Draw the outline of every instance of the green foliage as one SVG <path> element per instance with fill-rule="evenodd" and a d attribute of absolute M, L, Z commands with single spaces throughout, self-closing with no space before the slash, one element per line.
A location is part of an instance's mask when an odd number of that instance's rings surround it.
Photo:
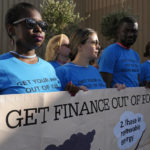
<path fill-rule="evenodd" d="M 102 18 L 100 25 L 100 31 L 103 36 L 106 37 L 107 40 L 111 40 L 115 41 L 116 40 L 116 36 L 118 27 L 118 24 L 119 20 L 123 18 L 124 17 L 128 16 L 132 16 L 130 12 L 128 11 L 123 10 L 116 12 L 112 12 Z"/>
<path fill-rule="evenodd" d="M 68 35 L 70 35 L 70 34 L 74 29 L 78 27 L 80 22 L 84 20 L 85 20 L 85 18 L 81 18 L 79 13 L 75 13 L 75 9 L 76 5 L 73 1 L 74 0 L 43 0 L 43 3 L 41 4 L 43 20 L 45 20 L 48 24 L 48 29 L 46 37 L 46 39 L 48 39 L 54 35 L 62 33 L 64 33 Z"/>

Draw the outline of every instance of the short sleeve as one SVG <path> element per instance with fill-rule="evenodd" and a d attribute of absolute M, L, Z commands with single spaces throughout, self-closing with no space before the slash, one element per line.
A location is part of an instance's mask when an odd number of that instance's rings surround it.
<path fill-rule="evenodd" d="M 101 57 L 100 56 L 99 67 L 99 72 L 104 72 L 108 73 L 113 74 L 114 70 L 114 67 L 117 60 L 117 54 L 115 48 L 111 47 L 109 47 L 105 49 L 104 50 Z"/>

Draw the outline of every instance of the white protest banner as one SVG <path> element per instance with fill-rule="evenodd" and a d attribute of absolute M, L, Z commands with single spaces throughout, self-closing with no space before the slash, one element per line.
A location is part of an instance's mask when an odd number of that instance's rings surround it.
<path fill-rule="evenodd" d="M 119 91 L 115 89 L 90 90 L 86 92 L 80 91 L 75 97 L 71 97 L 67 92 L 58 92 L 35 94 L 28 94 L 8 95 L 0 96 L 0 150 L 150 150 L 150 116 L 149 118 L 150 110 L 150 90 L 143 87 L 139 88 L 129 88 Z"/>

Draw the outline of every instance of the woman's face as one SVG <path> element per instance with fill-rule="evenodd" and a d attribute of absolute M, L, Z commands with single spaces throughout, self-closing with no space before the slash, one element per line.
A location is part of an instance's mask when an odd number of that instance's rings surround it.
<path fill-rule="evenodd" d="M 70 52 L 69 43 L 69 39 L 64 37 L 62 40 L 61 46 L 59 48 L 59 55 L 63 56 L 64 57 L 69 57 Z"/>
<path fill-rule="evenodd" d="M 28 14 L 20 19 L 27 18 L 31 19 L 29 20 L 25 20 L 15 24 L 14 26 L 15 34 L 15 38 L 16 46 L 18 49 L 31 50 L 37 48 L 41 46 L 45 38 L 45 33 L 40 26 L 40 23 L 42 23 L 42 18 L 40 14 L 37 10 L 34 10 L 30 9 Z M 32 29 L 32 21 L 37 23 Z"/>
<path fill-rule="evenodd" d="M 96 33 L 92 33 L 94 34 L 89 35 L 89 37 L 85 44 L 81 45 L 83 55 L 89 59 L 89 60 L 96 59 L 98 55 L 99 49 L 100 47 L 98 37 Z"/>

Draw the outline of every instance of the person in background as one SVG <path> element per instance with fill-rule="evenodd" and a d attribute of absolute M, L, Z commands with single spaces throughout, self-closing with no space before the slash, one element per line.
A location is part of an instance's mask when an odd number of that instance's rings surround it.
<path fill-rule="evenodd" d="M 79 89 L 86 91 L 89 89 L 102 89 L 106 88 L 105 82 L 104 82 L 97 69 L 91 65 L 89 65 L 89 62 L 94 59 L 97 58 L 98 52 L 99 46 L 100 48 L 98 37 L 96 31 L 93 31 L 95 30 L 88 28 L 84 28 L 86 29 L 79 29 L 75 31 L 72 35 L 70 39 L 70 46 L 71 52 L 70 56 L 71 58 L 71 62 L 57 68 L 56 69 L 56 73 L 61 82 L 62 86 L 62 90 L 67 90 L 73 92 L 74 88 L 72 87 L 78 87 L 76 91 L 75 89 L 74 95 Z"/>
<path fill-rule="evenodd" d="M 5 24 L 8 35 L 12 41 L 14 45 L 14 50 L 1 55 L 0 56 L 0 94 L 11 94 L 34 93 L 58 91 L 59 91 L 61 86 L 60 82 L 56 75 L 55 69 L 46 61 L 36 56 L 36 51 L 42 44 L 44 40 L 47 27 L 47 25 L 42 19 L 40 12 L 30 3 L 23 2 L 17 4 L 13 7 L 8 10 L 5 17 Z"/>
<path fill-rule="evenodd" d="M 104 50 L 101 57 L 99 64 L 99 71 L 105 81 L 108 88 L 116 87 L 121 89 L 127 87 L 138 87 L 139 85 L 140 62 L 140 60 L 139 55 L 130 47 L 135 43 L 138 33 L 138 24 L 135 18 L 128 16 L 130 17 L 124 17 L 119 21 L 117 31 L 116 29 L 117 38 L 116 40 L 117 42 L 110 45 L 106 48 Z"/>
<path fill-rule="evenodd" d="M 147 60 L 143 63 L 141 64 L 141 68 L 140 77 L 141 85 L 143 86 L 150 87 L 150 40 L 146 45 L 144 55 L 145 58 L 146 56 Z"/>
<path fill-rule="evenodd" d="M 69 62 L 70 59 L 69 58 L 70 51 L 69 44 L 69 37 L 68 39 L 67 35 L 63 34 L 58 34 L 60 35 L 56 35 L 51 38 L 48 43 L 46 49 L 45 56 L 45 60 L 49 62 L 54 68 L 58 68 L 56 67 L 63 65 L 68 62 Z"/>

